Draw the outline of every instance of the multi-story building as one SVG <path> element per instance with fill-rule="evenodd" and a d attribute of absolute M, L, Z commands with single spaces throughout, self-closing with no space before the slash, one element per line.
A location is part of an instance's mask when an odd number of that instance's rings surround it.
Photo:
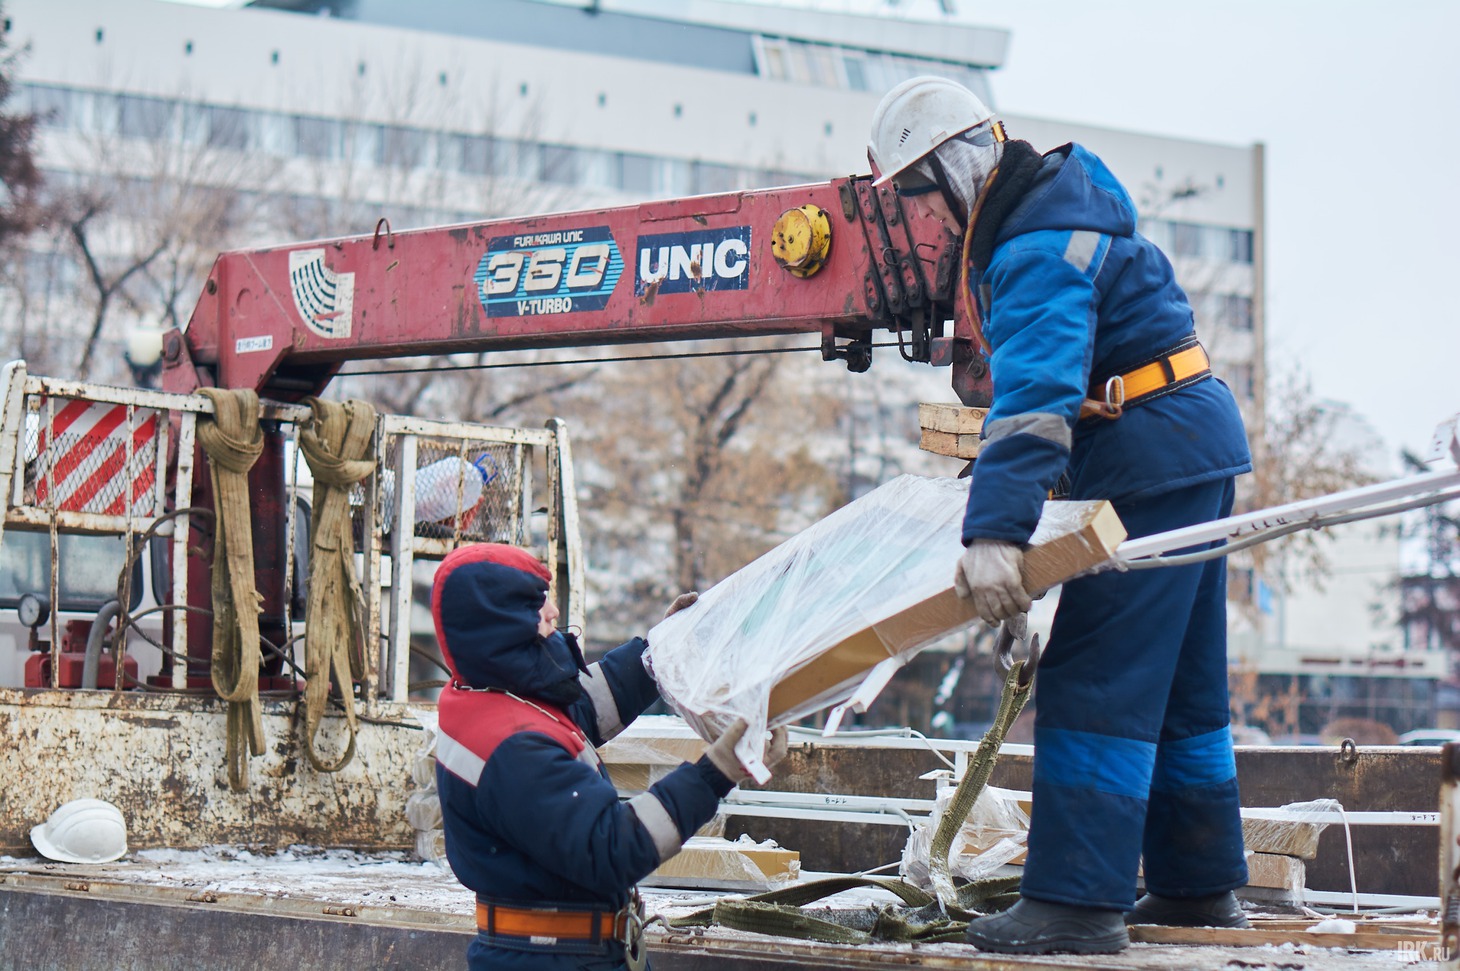
<path fill-rule="evenodd" d="M 206 266 L 217 249 L 370 231 L 383 216 L 397 229 L 556 209 L 577 209 L 810 181 L 866 170 L 866 128 L 877 99 L 896 82 L 924 72 L 952 76 L 997 106 L 994 78 L 1006 55 L 1009 32 L 950 19 L 905 19 L 716 0 L 413 0 L 263 0 L 222 10 L 154 0 L 9 0 L 4 27 L 11 48 L 20 48 L 18 102 L 41 116 L 40 161 L 51 185 L 97 203 L 93 220 L 80 226 L 98 271 L 92 275 L 68 223 L 38 236 L 3 299 L 23 354 L 50 347 L 55 362 L 73 361 L 99 318 L 97 279 L 110 288 L 95 356 L 99 375 L 116 366 L 129 329 L 185 323 Z M 1264 147 L 1215 144 L 1005 114 L 1008 130 L 1044 150 L 1074 139 L 1100 154 L 1131 191 L 1140 212 L 1140 230 L 1164 248 L 1192 299 L 1199 332 L 1255 430 L 1264 424 Z M 849 495 L 901 468 L 953 472 L 957 467 L 916 452 L 915 401 L 953 399 L 944 379 L 883 354 L 869 375 L 848 375 L 821 364 L 815 374 L 845 401 L 842 426 L 828 430 L 827 453 L 843 463 Z M 1275 614 L 1253 608 L 1249 645 L 1258 670 L 1287 673 Z M 1373 639 L 1336 632 L 1330 646 L 1369 656 Z M 1261 581 L 1240 573 L 1233 584 L 1259 594 Z"/>
<path fill-rule="evenodd" d="M 212 190 L 189 204 L 228 210 L 218 219 L 231 243 L 367 231 L 384 214 L 397 229 L 548 208 L 578 208 L 815 180 L 865 169 L 866 126 L 873 106 L 886 88 L 919 72 L 950 75 L 993 102 L 989 77 L 1006 55 L 1008 32 L 949 21 L 915 21 L 712 0 L 681 4 L 650 0 L 498 0 L 486 6 L 462 0 L 261 0 L 240 9 L 210 9 L 152 0 L 65 3 L 13 0 L 6 10 L 9 42 L 29 48 L 20 66 L 22 102 L 43 117 L 43 164 L 54 183 L 140 199 L 159 176 L 178 176 Z M 1143 231 L 1166 247 L 1193 296 L 1203 334 L 1252 419 L 1260 421 L 1262 393 L 1262 150 L 1102 130 L 1058 122 L 1010 117 L 1009 128 L 1044 149 L 1077 138 L 1102 154 L 1138 197 Z M 44 274 L 52 257 L 40 255 L 32 269 Z M 130 240 L 103 243 L 118 255 Z"/>

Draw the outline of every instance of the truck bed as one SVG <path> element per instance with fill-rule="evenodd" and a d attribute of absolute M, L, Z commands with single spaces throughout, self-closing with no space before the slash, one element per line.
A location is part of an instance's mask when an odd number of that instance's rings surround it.
<path fill-rule="evenodd" d="M 33 858 L 0 857 L 0 968 L 130 969 L 299 967 L 460 968 L 473 931 L 473 896 L 442 866 L 412 861 L 405 853 L 373 854 L 296 847 L 268 855 L 223 846 L 198 850 L 142 850 L 123 862 L 92 866 L 60 864 Z M 1382 918 L 1369 918 L 1365 932 L 1338 946 L 1284 943 L 1245 947 L 1138 943 L 1122 954 L 1098 957 L 993 955 L 959 944 L 843 946 L 797 941 L 718 928 L 666 931 L 661 925 L 650 929 L 649 948 L 656 971 L 739 971 L 743 969 L 850 969 L 907 967 L 983 969 L 1080 967 L 1124 971 L 1253 968 L 1317 971 L 1390 971 L 1403 967 L 1436 967 L 1438 925 L 1396 916 L 1379 949 L 1374 946 Z M 676 916 L 707 904 L 714 892 L 645 889 L 650 914 Z M 828 900 L 827 906 L 856 907 L 883 900 L 876 891 L 853 891 Z"/>

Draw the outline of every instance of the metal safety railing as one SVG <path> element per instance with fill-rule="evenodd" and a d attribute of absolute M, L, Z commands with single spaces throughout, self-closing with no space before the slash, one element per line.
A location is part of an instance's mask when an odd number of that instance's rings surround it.
<path fill-rule="evenodd" d="M 380 644 L 380 651 L 367 651 L 360 692 L 368 711 L 381 701 L 404 702 L 408 696 L 413 588 L 428 579 L 423 568 L 465 542 L 506 542 L 528 548 L 551 568 L 558 605 L 569 623 L 584 626 L 584 562 L 580 540 L 569 441 L 564 423 L 554 418 L 543 429 L 519 429 L 384 415 L 378 417 L 373 445 L 376 469 L 351 496 L 357 565 L 365 599 L 367 644 Z M 62 604 L 61 537 L 72 533 L 121 537 L 127 565 L 132 563 L 144 538 L 160 537 L 170 544 L 167 609 L 182 610 L 188 601 L 188 538 L 193 525 L 188 501 L 199 469 L 195 446 L 197 418 L 214 410 L 206 396 L 85 383 L 30 375 L 21 360 L 0 368 L 0 545 L 8 527 L 49 533 L 49 567 L 45 595 L 52 606 Z M 260 415 L 283 438 L 285 459 L 285 590 L 294 590 L 296 572 L 307 570 L 306 537 L 297 527 L 313 480 L 297 446 L 299 429 L 312 418 L 308 407 L 263 401 Z M 50 616 L 50 687 L 59 687 L 61 636 L 58 608 Z M 180 660 L 188 657 L 188 625 L 177 618 L 164 650 Z M 187 664 L 172 664 L 170 688 L 187 688 Z M 286 630 L 308 619 L 293 617 L 293 596 L 284 597 Z M 116 677 L 112 689 L 124 688 L 120 645 L 114 645 Z"/>

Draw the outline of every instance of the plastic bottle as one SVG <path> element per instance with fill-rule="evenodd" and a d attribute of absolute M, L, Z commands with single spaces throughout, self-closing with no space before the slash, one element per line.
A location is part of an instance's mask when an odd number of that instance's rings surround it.
<path fill-rule="evenodd" d="M 459 457 L 448 457 L 417 469 L 415 476 L 416 503 L 415 508 L 415 520 L 420 523 L 448 520 L 459 513 L 471 510 L 481 500 L 485 480 L 481 469 Z M 460 502 L 458 506 L 458 488 L 460 488 Z"/>

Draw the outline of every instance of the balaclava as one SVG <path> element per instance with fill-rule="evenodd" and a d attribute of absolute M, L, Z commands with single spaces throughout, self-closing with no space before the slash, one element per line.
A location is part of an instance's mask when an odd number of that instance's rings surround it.
<path fill-rule="evenodd" d="M 918 174 L 941 188 L 946 186 L 945 198 L 950 191 L 954 197 L 948 200 L 958 217 L 966 224 L 969 214 L 973 212 L 977 196 L 1000 161 L 1004 143 L 996 139 L 990 126 L 984 124 L 947 140 L 913 166 Z M 944 179 L 939 179 L 938 167 L 943 170 Z"/>

